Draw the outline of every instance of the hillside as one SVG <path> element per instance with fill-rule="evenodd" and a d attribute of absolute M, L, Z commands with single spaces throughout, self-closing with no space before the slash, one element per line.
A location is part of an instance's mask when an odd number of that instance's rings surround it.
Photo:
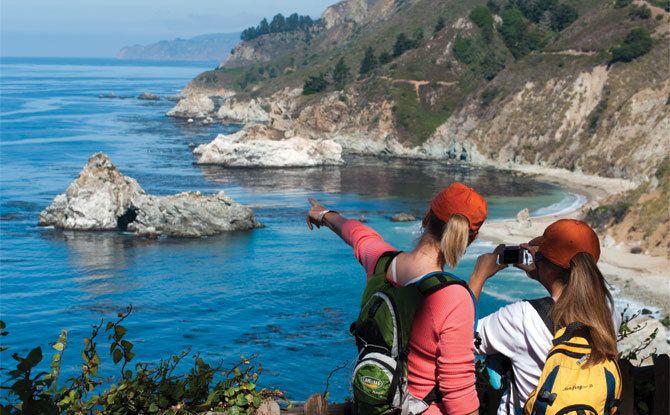
<path fill-rule="evenodd" d="M 206 34 L 187 39 L 162 40 L 152 44 L 127 46 L 121 49 L 117 54 L 118 59 L 139 60 L 179 60 L 202 61 L 220 61 L 230 54 L 231 49 L 239 42 L 239 33 L 219 33 L 217 34 Z"/>
<path fill-rule="evenodd" d="M 300 136 L 338 141 L 348 153 L 460 160 L 504 167 L 517 164 L 559 167 L 588 174 L 628 179 L 639 184 L 638 193 L 646 194 L 657 178 L 663 159 L 670 151 L 670 57 L 667 53 L 670 29 L 670 13 L 647 2 L 574 0 L 539 3 L 528 0 L 458 2 L 454 0 L 346 0 L 328 8 L 322 15 L 320 28 L 309 34 L 273 33 L 240 44 L 218 69 L 202 73 L 183 92 L 184 98 L 170 114 L 176 116 L 217 118 L 225 122 L 264 123 L 285 137 Z M 667 233 L 612 232 L 618 239 L 635 238 L 644 247 L 661 254 L 668 251 Z M 635 214 L 626 223 L 637 229 L 652 223 L 670 223 L 667 208 L 644 215 Z M 628 204 L 631 213 L 638 210 L 639 197 Z"/>

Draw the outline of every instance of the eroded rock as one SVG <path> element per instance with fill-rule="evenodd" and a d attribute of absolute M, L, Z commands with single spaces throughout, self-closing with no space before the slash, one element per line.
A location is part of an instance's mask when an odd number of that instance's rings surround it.
<path fill-rule="evenodd" d="M 342 146 L 331 140 L 314 140 L 296 136 L 287 139 L 278 131 L 261 125 L 250 125 L 234 134 L 228 135 L 219 134 L 211 143 L 198 146 L 193 152 L 198 156 L 197 164 L 216 164 L 234 167 L 298 167 L 342 164 Z"/>
<path fill-rule="evenodd" d="M 128 231 L 140 236 L 155 237 L 159 236 L 190 237 L 207 236 L 229 231 L 246 230 L 259 226 L 251 209 L 236 202 L 221 192 L 206 197 L 198 192 L 184 193 L 168 196 L 147 195 L 135 180 L 123 175 L 104 153 L 99 152 L 92 156 L 78 177 L 68 188 L 65 193 L 57 196 L 49 207 L 42 211 L 39 218 L 39 225 L 65 229 L 95 231 L 109 231 L 113 230 Z"/>

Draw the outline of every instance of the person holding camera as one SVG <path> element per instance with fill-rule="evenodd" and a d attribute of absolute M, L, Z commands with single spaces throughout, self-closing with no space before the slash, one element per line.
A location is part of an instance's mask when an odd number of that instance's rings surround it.
<path fill-rule="evenodd" d="M 511 361 L 511 377 L 510 386 L 504 394 L 497 414 L 509 414 L 520 413 L 530 395 L 536 388 L 554 338 L 554 332 L 578 321 L 584 326 L 592 348 L 588 361 L 597 363 L 606 359 L 617 359 L 616 329 L 621 322 L 615 312 L 613 301 L 605 280 L 597 265 L 600 254 L 600 247 L 597 235 L 585 222 L 569 219 L 562 219 L 548 226 L 542 235 L 519 247 L 532 255 L 532 264 L 525 264 L 520 255 L 513 265 L 525 271 L 529 277 L 540 282 L 549 293 L 549 297 L 512 303 L 479 320 L 475 345 L 477 354 L 491 355 L 502 354 Z M 470 288 L 478 300 L 486 281 L 507 264 L 499 265 L 504 256 L 504 246 L 500 245 L 494 253 L 484 254 L 479 257 L 470 280 Z"/>
<path fill-rule="evenodd" d="M 327 226 L 353 248 L 355 257 L 366 271 L 367 281 L 361 316 L 352 326 L 352 333 L 356 338 L 359 349 L 359 360 L 355 368 L 364 367 L 368 372 L 357 385 L 357 368 L 353 376 L 354 414 L 390 413 L 404 408 L 403 413 L 446 414 L 469 414 L 477 412 L 479 405 L 475 384 L 473 336 L 476 317 L 474 300 L 465 282 L 450 274 L 444 272 L 445 265 L 454 268 L 476 236 L 487 215 L 487 205 L 482 196 L 472 189 L 460 183 L 453 183 L 433 198 L 422 222 L 423 232 L 414 249 L 408 252 L 400 252 L 371 228 L 356 220 L 349 220 L 312 199 L 307 221 L 309 228 Z M 405 341 L 382 341 L 387 337 L 383 332 L 389 326 L 403 335 L 406 329 L 409 338 Z M 387 320 L 374 327 L 376 321 L 396 312 L 401 316 L 391 324 Z M 366 305 L 377 298 L 387 299 L 368 309 Z M 366 367 L 365 357 L 370 356 L 370 366 Z M 379 390 L 391 391 L 380 396 Z M 365 392 L 370 394 L 359 399 Z M 432 285 L 424 290 L 426 284 Z"/>

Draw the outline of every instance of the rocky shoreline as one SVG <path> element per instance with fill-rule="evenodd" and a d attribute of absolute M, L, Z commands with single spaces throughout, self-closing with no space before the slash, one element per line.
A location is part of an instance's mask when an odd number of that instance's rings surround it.
<path fill-rule="evenodd" d="M 196 237 L 209 236 L 225 232 L 247 230 L 260 226 L 251 209 L 236 202 L 222 192 L 206 196 L 198 192 L 186 192 L 168 196 L 158 196 L 146 194 L 135 179 L 123 175 L 104 153 L 98 152 L 91 157 L 75 181 L 70 184 L 65 193 L 55 197 L 51 205 L 42 211 L 39 217 L 39 226 L 52 226 L 59 229 L 90 231 L 119 231 L 130 232 L 137 236 L 154 238 L 162 236 L 177 237 Z"/>

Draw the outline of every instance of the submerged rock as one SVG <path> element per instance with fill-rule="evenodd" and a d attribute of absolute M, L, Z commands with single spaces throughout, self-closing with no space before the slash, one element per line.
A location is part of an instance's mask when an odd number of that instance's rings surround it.
<path fill-rule="evenodd" d="M 147 100 L 156 101 L 161 99 L 158 95 L 148 92 L 142 92 L 137 98 L 140 100 Z"/>
<path fill-rule="evenodd" d="M 198 156 L 197 164 L 217 164 L 234 167 L 299 167 L 342 164 L 342 146 L 331 140 L 313 140 L 301 137 L 283 138 L 279 131 L 260 125 L 251 125 L 232 135 L 218 135 L 211 143 L 198 146 L 193 152 Z"/>
<path fill-rule="evenodd" d="M 396 214 L 391 217 L 391 221 L 396 222 L 405 222 L 414 221 L 418 218 L 410 214 L 406 213 L 399 213 L 397 214 Z"/>
<path fill-rule="evenodd" d="M 228 231 L 247 230 L 259 226 L 251 209 L 236 202 L 221 192 L 206 197 L 198 192 L 184 193 L 168 196 L 155 196 L 146 194 L 134 179 L 124 176 L 109 159 L 106 155 L 100 152 L 92 156 L 78 177 L 68 188 L 65 193 L 57 196 L 49 207 L 42 211 L 39 218 L 39 226 L 51 226 L 64 229 L 98 231 L 119 230 L 132 232 L 139 236 L 157 237 L 161 235 L 180 237 L 196 237 L 212 235 Z"/>

